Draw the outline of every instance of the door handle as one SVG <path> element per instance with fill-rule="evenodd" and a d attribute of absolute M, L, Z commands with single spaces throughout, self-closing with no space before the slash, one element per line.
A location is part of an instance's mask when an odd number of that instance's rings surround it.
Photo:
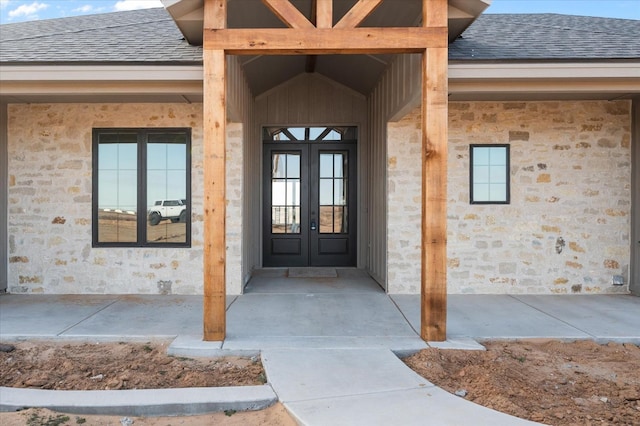
<path fill-rule="evenodd" d="M 313 231 L 317 230 L 317 226 L 315 220 L 312 220 L 310 224 L 310 229 Z"/>

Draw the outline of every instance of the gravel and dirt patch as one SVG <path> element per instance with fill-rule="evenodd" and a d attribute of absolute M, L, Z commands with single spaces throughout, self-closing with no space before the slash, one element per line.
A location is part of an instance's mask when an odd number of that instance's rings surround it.
<path fill-rule="evenodd" d="M 600 345 L 590 341 L 567 343 L 556 341 L 520 341 L 516 342 L 484 342 L 487 352 L 431 349 L 424 350 L 404 360 L 413 370 L 441 388 L 481 405 L 522 418 L 551 425 L 640 425 L 640 347 L 630 344 L 614 344 Z"/>
<path fill-rule="evenodd" d="M 487 352 L 427 349 L 403 360 L 416 372 L 435 384 L 470 401 L 519 417 L 551 425 L 640 425 L 640 347 L 632 344 L 616 344 L 600 345 L 590 341 L 566 342 L 537 340 L 512 342 L 484 342 Z M 256 385 L 264 384 L 266 378 L 259 359 L 236 358 L 198 359 L 166 356 L 166 341 L 143 344 L 125 343 L 83 343 L 19 342 L 13 352 L 0 352 L 0 386 L 77 390 Z M 270 408 L 259 412 L 219 413 L 203 416 L 148 418 L 130 418 L 137 425 L 191 425 L 210 424 L 233 425 L 295 425 L 280 403 Z M 55 413 L 40 409 L 30 409 L 20 413 L 0 413 L 0 425 L 71 425 L 75 424 L 100 425 L 122 424 L 122 418 L 111 416 L 80 416 Z"/>
<path fill-rule="evenodd" d="M 81 343 L 22 342 L 15 344 L 16 350 L 9 352 L 0 352 L 0 386 L 57 390 L 107 390 L 237 386 L 261 385 L 267 382 L 259 357 L 251 358 L 228 357 L 211 359 L 178 357 L 168 356 L 166 352 L 168 342 L 140 343 Z"/>
<path fill-rule="evenodd" d="M 0 413 L 0 425 L 5 426 L 75 426 L 79 425 L 88 426 L 199 426 L 207 425 L 224 426 L 296 426 L 297 424 L 289 415 L 283 405 L 279 403 L 263 410 L 244 412 L 223 412 L 204 415 L 171 417 L 132 417 L 112 416 L 82 415 L 59 413 L 44 409 L 31 409 L 13 413 Z"/>

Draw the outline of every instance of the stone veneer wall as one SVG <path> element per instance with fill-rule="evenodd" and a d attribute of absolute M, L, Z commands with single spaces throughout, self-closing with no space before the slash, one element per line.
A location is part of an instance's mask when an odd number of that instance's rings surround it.
<path fill-rule="evenodd" d="M 628 291 L 630 254 L 631 174 L 631 105 L 629 101 L 564 101 L 560 102 L 457 102 L 449 104 L 448 241 L 448 293 L 501 293 L 520 294 L 611 293 Z M 418 293 L 420 280 L 420 125 L 418 109 L 396 123 L 388 123 L 388 231 L 389 293 Z M 511 203 L 507 205 L 469 205 L 469 148 L 471 144 L 509 143 L 511 147 Z M 612 286 L 613 275 L 623 275 L 625 286 Z"/>
<path fill-rule="evenodd" d="M 35 105 L 9 105 L 9 135 L 9 293 L 45 293 L 68 294 L 82 293 L 111 294 L 203 294 L 203 189 L 202 104 L 39 104 Z M 92 175 L 91 164 L 92 130 L 96 127 L 190 127 L 192 131 L 192 248 L 92 248 L 91 225 Z M 227 218 L 228 262 L 238 267 L 228 268 L 227 292 L 234 295 L 241 293 L 241 229 L 233 229 L 241 226 L 241 208 L 242 165 L 242 129 L 241 125 L 229 124 L 227 146 L 227 192 L 229 196 Z"/>

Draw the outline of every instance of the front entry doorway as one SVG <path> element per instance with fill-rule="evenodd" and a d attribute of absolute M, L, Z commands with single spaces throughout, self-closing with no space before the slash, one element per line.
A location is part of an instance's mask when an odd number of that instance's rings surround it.
<path fill-rule="evenodd" d="M 357 240 L 357 161 L 357 127 L 270 127 L 263 130 L 264 149 L 263 204 L 263 267 L 344 266 L 356 266 Z"/>

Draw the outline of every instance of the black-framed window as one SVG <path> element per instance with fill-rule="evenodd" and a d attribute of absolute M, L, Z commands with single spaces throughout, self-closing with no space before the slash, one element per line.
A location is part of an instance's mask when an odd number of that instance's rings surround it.
<path fill-rule="evenodd" d="M 138 128 L 108 129 L 93 129 L 92 223 L 93 247 L 190 247 L 191 241 L 191 130 L 186 128 L 156 128 L 142 129 Z"/>
<path fill-rule="evenodd" d="M 510 204 L 510 146 L 507 144 L 472 144 L 470 147 L 470 202 L 473 204 Z"/>

